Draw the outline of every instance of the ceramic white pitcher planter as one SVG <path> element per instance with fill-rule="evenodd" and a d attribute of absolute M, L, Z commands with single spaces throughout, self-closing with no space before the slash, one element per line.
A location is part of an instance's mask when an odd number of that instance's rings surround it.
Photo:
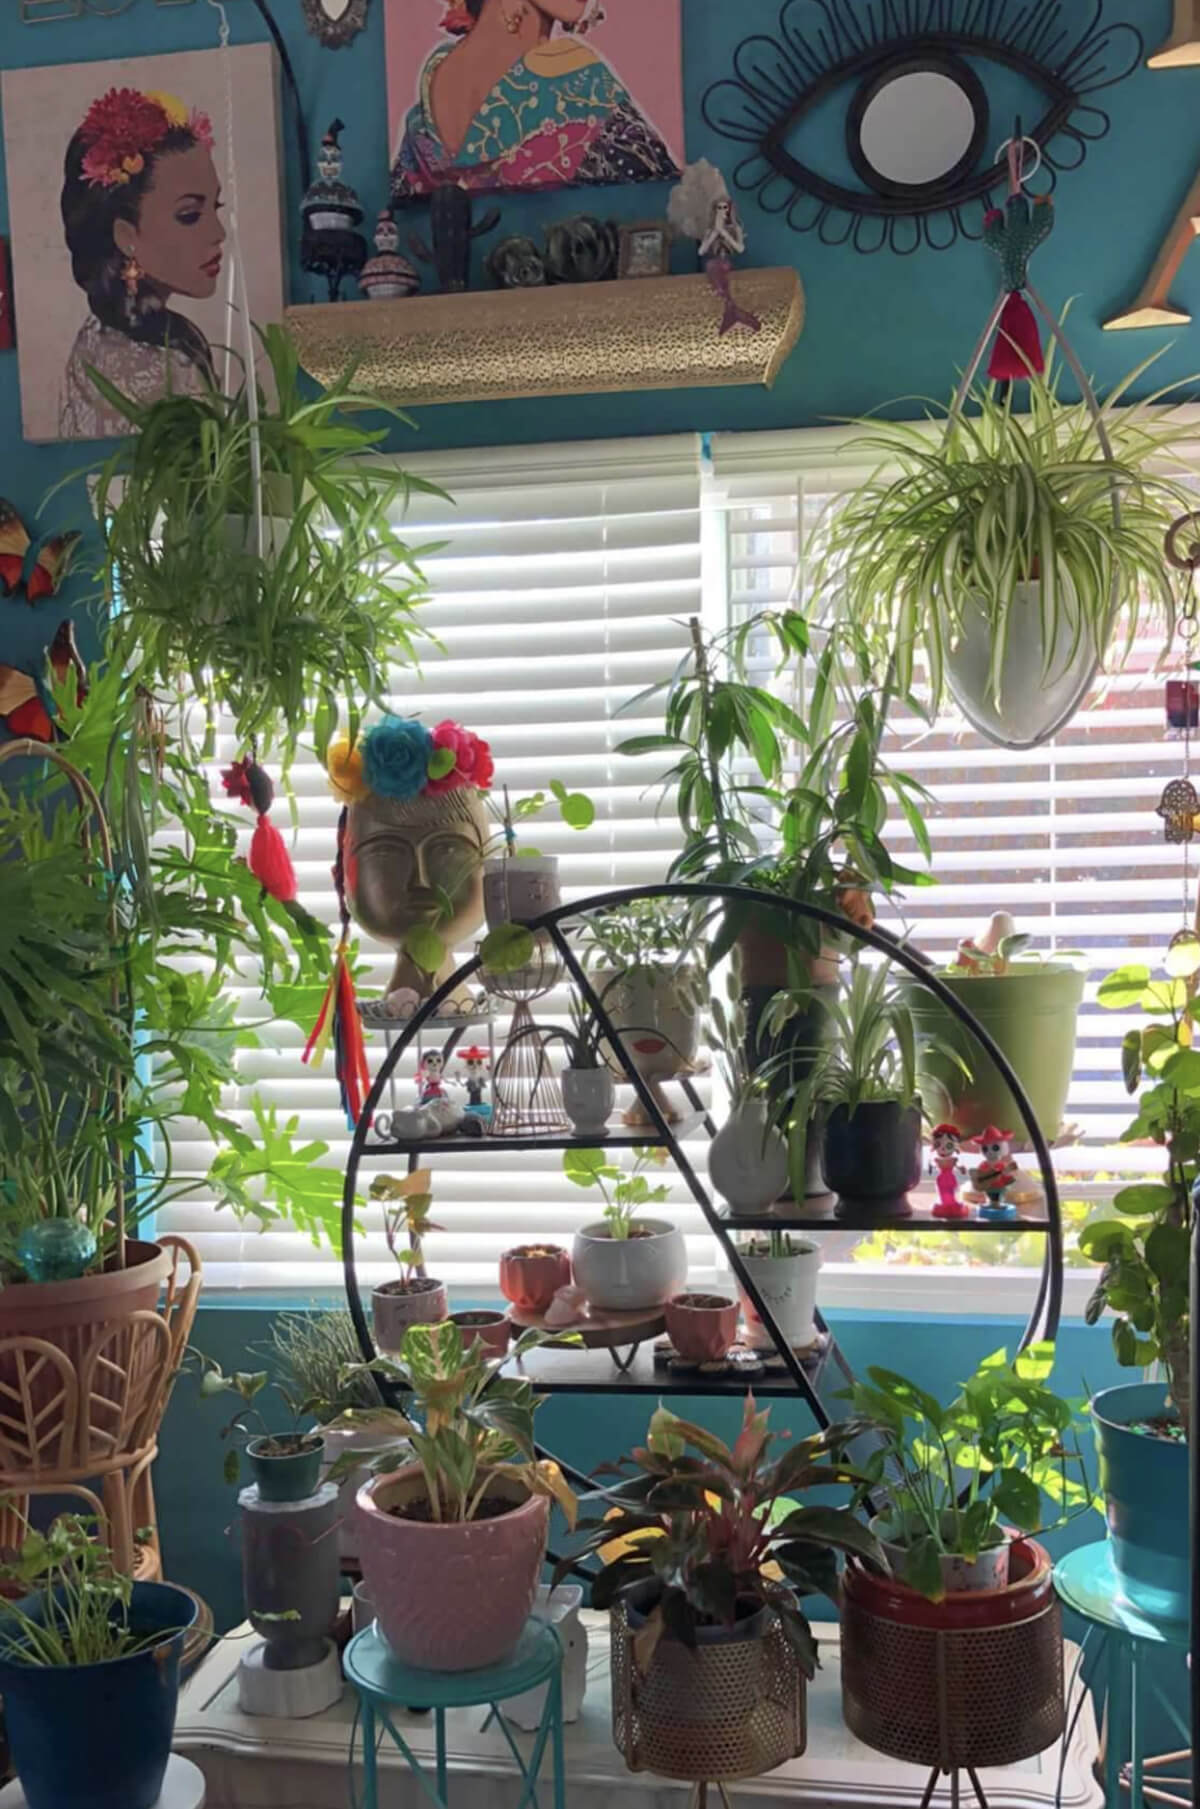
<path fill-rule="evenodd" d="M 758 1255 L 741 1252 L 743 1263 L 786 1344 L 793 1349 L 807 1349 L 816 1339 L 814 1312 L 822 1257 L 818 1244 L 791 1235 L 790 1253 L 782 1256 Z M 745 1290 L 740 1290 L 748 1342 L 755 1348 L 772 1349 L 775 1342 Z"/>
<path fill-rule="evenodd" d="M 614 1240 L 604 1222 L 590 1224 L 576 1234 L 571 1254 L 575 1284 L 582 1289 L 590 1305 L 600 1310 L 635 1311 L 662 1305 L 685 1286 L 688 1259 L 682 1234 L 665 1220 L 643 1218 L 636 1221 L 638 1227 L 649 1235 Z"/>
<path fill-rule="evenodd" d="M 773 1204 L 784 1192 L 788 1182 L 788 1152 L 783 1136 L 769 1121 L 766 1101 L 753 1097 L 736 1106 L 708 1147 L 708 1171 L 713 1185 L 734 1213 L 761 1211 Z"/>

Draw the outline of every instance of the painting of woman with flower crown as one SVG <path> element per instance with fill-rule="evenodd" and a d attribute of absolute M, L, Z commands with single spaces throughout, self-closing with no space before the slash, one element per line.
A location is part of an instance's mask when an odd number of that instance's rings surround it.
<path fill-rule="evenodd" d="M 3 84 L 24 429 L 26 439 L 105 438 L 130 430 L 106 384 L 142 405 L 166 393 L 198 394 L 221 379 L 225 345 L 242 345 L 241 316 L 228 312 L 228 228 L 223 213 L 229 182 L 229 146 L 220 144 L 213 120 L 227 120 L 221 53 L 205 52 L 5 74 Z M 254 223 L 243 245 L 251 316 L 258 321 L 278 318 L 282 304 L 281 231 L 273 56 L 266 46 L 231 52 L 235 149 L 242 216 Z"/>
<path fill-rule="evenodd" d="M 680 0 L 658 0 L 638 6 L 634 0 L 385 0 L 390 111 L 395 149 L 392 173 L 393 206 L 421 198 L 447 180 L 474 190 L 539 190 L 570 185 L 672 180 L 684 161 Z"/>

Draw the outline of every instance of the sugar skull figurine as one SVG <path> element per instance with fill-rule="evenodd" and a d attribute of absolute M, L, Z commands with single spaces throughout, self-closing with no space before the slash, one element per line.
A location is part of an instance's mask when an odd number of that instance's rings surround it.
<path fill-rule="evenodd" d="M 489 1076 L 489 1052 L 481 1046 L 472 1045 L 459 1053 L 458 1059 L 464 1064 L 464 1079 L 468 1100 L 466 1114 L 485 1119 L 491 1119 L 492 1107 L 484 1098 Z"/>
<path fill-rule="evenodd" d="M 444 1058 L 440 1050 L 432 1049 L 423 1052 L 419 1058 L 417 1071 L 418 1103 L 423 1106 L 447 1098 L 444 1082 Z"/>
<path fill-rule="evenodd" d="M 938 1203 L 934 1206 L 932 1216 L 937 1219 L 954 1220 L 969 1217 L 969 1208 L 959 1199 L 958 1188 L 962 1135 L 955 1125 L 941 1124 L 934 1128 L 931 1139 L 933 1160 L 936 1171 Z"/>
<path fill-rule="evenodd" d="M 972 1146 L 980 1151 L 984 1160 L 971 1173 L 972 1182 L 978 1190 L 986 1195 L 987 1204 L 980 1209 L 980 1216 L 988 1221 L 1001 1222 L 1016 1218 L 1016 1206 L 1006 1195 L 1018 1178 L 1018 1164 L 1011 1152 L 1012 1132 L 988 1125 L 973 1141 Z"/>

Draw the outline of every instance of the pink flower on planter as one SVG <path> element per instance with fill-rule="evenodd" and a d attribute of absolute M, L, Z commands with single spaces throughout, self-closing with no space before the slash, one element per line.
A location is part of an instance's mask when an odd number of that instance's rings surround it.
<path fill-rule="evenodd" d="M 483 791 L 490 788 L 494 774 L 494 764 L 489 744 L 473 733 L 448 718 L 434 727 L 432 737 L 435 750 L 448 749 L 455 755 L 455 765 L 445 776 L 429 780 L 425 789 L 429 794 L 440 795 L 469 785 Z"/>

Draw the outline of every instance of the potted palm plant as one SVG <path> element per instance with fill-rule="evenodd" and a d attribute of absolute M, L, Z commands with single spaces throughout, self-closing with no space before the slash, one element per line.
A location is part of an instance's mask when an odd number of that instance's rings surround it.
<path fill-rule="evenodd" d="M 311 699 L 320 699 L 316 740 L 321 758 L 337 721 L 339 698 L 353 724 L 361 697 L 382 702 L 396 658 L 414 658 L 419 629 L 416 611 L 426 594 L 413 551 L 398 533 L 397 521 L 411 492 L 435 488 L 373 457 L 392 423 L 407 424 L 407 416 L 353 390 L 350 372 L 314 399 L 303 390 L 294 344 L 284 327 L 272 324 L 258 334 L 271 378 L 250 410 L 247 383 L 227 397 L 214 385 L 195 395 L 171 395 L 146 403 L 122 394 L 98 374 L 94 381 L 133 430 L 98 472 L 97 512 L 120 589 L 118 637 L 152 684 L 170 692 L 182 681 L 194 695 L 231 712 L 240 741 L 279 742 L 289 758 L 310 720 Z M 359 425 L 369 411 L 377 425 Z"/>
<path fill-rule="evenodd" d="M 465 1348 L 458 1326 L 448 1323 L 409 1327 L 396 1360 L 377 1358 L 372 1370 L 411 1398 L 398 1469 L 386 1455 L 376 1460 L 378 1475 L 358 1492 L 359 1548 L 367 1590 L 389 1646 L 402 1663 L 439 1671 L 459 1671 L 499 1663 L 515 1646 L 532 1608 L 547 1538 L 550 1501 L 556 1501 L 573 1527 L 576 1500 L 556 1464 L 537 1458 L 533 1440 L 534 1416 L 539 1403 L 528 1381 L 501 1375 L 504 1358 L 488 1356 L 480 1340 Z M 513 1347 L 517 1359 L 543 1341 L 538 1332 L 526 1332 Z"/>
<path fill-rule="evenodd" d="M 64 1803 L 88 1804 L 89 1809 L 151 1809 L 158 1803 L 170 1753 L 184 1640 L 198 1613 L 195 1598 L 168 1584 L 132 1581 L 119 1572 L 86 1518 L 63 1514 L 45 1534 L 26 1528 L 22 1545 L 0 1567 L 0 1679 L 11 1756 L 29 1809 L 59 1809 Z"/>
<path fill-rule="evenodd" d="M 1028 951 L 1029 937 L 1017 932 L 1008 913 L 997 913 L 981 937 L 960 943 L 954 961 L 934 971 L 950 991 L 976 1017 L 1009 1062 L 1022 1085 L 1043 1135 L 1052 1142 L 1060 1133 L 1074 1067 L 1077 1021 L 1086 979 L 1085 967 L 1066 950 L 1049 957 Z M 991 1058 L 929 988 L 906 976 L 898 982 L 917 1029 L 919 1078 L 931 1113 L 956 1125 L 969 1138 L 988 1125 L 1018 1125 L 1020 1121 L 1013 1095 Z"/>
<path fill-rule="evenodd" d="M 747 1394 L 741 1433 L 731 1449 L 712 1433 L 659 1407 L 650 1421 L 646 1444 L 608 1470 L 633 1475 L 582 1499 L 578 1535 L 557 1566 L 559 1577 L 583 1555 L 598 1553 L 605 1566 L 593 1585 L 593 1605 L 612 1609 L 613 1735 L 629 1766 L 681 1778 L 748 1776 L 772 1769 L 804 1748 L 802 1689 L 817 1667 L 817 1646 L 802 1606 L 805 1595 L 837 1595 L 839 1551 L 884 1563 L 877 1539 L 849 1509 L 800 1502 L 805 1491 L 858 1480 L 839 1458 L 840 1447 L 827 1432 L 793 1443 L 776 1457 L 767 1417 Z"/>
<path fill-rule="evenodd" d="M 1030 747 L 1058 732 L 1078 709 L 1101 663 L 1109 667 L 1131 647 L 1139 609 L 1147 596 L 1157 604 L 1169 634 L 1177 607 L 1161 549 L 1171 521 L 1194 507 L 1190 490 L 1162 472 L 1179 466 L 1185 438 L 1160 392 L 1142 404 L 1129 404 L 1128 394 L 1152 359 L 1114 387 L 1095 417 L 1086 399 L 1070 405 L 1059 401 L 1055 371 L 1028 374 L 1028 413 L 1017 413 L 1015 386 L 975 385 L 967 408 L 953 407 L 932 433 L 925 424 L 870 421 L 855 447 L 877 464 L 875 474 L 831 506 L 816 567 L 817 592 L 894 661 L 901 696 L 911 691 L 918 659 L 929 681 L 929 708 L 936 713 L 947 689 L 975 729 L 1004 746 Z"/>
<path fill-rule="evenodd" d="M 853 961 L 844 995 L 817 994 L 831 1021 L 831 1040 L 812 1049 L 810 1071 L 787 1105 L 794 1183 L 805 1174 L 807 1129 L 810 1117 L 818 1112 L 821 1123 L 821 1163 L 828 1185 L 838 1196 L 838 1216 L 880 1218 L 907 1216 L 911 1209 L 906 1196 L 921 1176 L 922 1122 L 912 1017 L 885 964 L 871 965 L 860 959 Z M 775 1034 L 785 1027 L 794 1012 L 808 1010 L 812 993 L 806 988 L 779 993 L 769 1007 L 768 1023 Z M 792 1063 L 790 1050 L 767 1064 L 768 1074 L 775 1063 Z"/>
<path fill-rule="evenodd" d="M 563 1173 L 574 1186 L 599 1192 L 605 1202 L 601 1220 L 583 1227 L 575 1236 L 572 1252 L 573 1278 L 592 1306 L 600 1310 L 631 1311 L 660 1306 L 676 1294 L 687 1276 L 687 1254 L 682 1234 L 666 1220 L 645 1215 L 643 1209 L 666 1201 L 671 1190 L 664 1184 L 651 1185 L 647 1171 L 665 1166 L 669 1154 L 662 1147 L 635 1147 L 632 1172 L 606 1160 L 602 1150 L 569 1148 L 563 1154 Z"/>
<path fill-rule="evenodd" d="M 1200 945 L 1189 938 L 1167 951 L 1165 978 L 1154 979 L 1146 966 L 1128 965 L 1102 981 L 1097 998 L 1107 1010 L 1145 1012 L 1149 1021 L 1127 1031 L 1122 1043 L 1122 1065 L 1127 1088 L 1138 1095 L 1136 1117 L 1123 1134 L 1123 1141 L 1152 1142 L 1164 1152 L 1164 1171 L 1121 1188 L 1112 1201 L 1118 1216 L 1091 1221 L 1080 1233 L 1080 1250 L 1103 1267 L 1085 1316 L 1094 1324 L 1106 1309 L 1113 1313 L 1112 1344 L 1119 1364 L 1134 1370 L 1160 1365 L 1165 1379 L 1122 1384 L 1094 1396 L 1092 1409 L 1113 1561 L 1124 1595 L 1154 1615 L 1185 1620 L 1189 1612 L 1189 1578 L 1194 1554 L 1189 1527 L 1188 1453 L 1191 1425 L 1189 1267 L 1200 1166 L 1200 1053 L 1192 1046 L 1200 1011 L 1190 990 L 1200 966 Z"/>
<path fill-rule="evenodd" d="M 426 1274 L 422 1241 L 429 1231 L 442 1229 L 429 1218 L 433 1206 L 431 1170 L 416 1169 L 399 1181 L 389 1176 L 377 1176 L 370 1187 L 370 1197 L 385 1204 L 385 1235 L 389 1250 L 403 1271 L 400 1277 L 375 1287 L 372 1294 L 372 1318 L 376 1340 L 383 1352 L 398 1352 L 408 1326 L 420 1323 L 438 1323 L 448 1316 L 448 1299 L 445 1284 Z"/>

